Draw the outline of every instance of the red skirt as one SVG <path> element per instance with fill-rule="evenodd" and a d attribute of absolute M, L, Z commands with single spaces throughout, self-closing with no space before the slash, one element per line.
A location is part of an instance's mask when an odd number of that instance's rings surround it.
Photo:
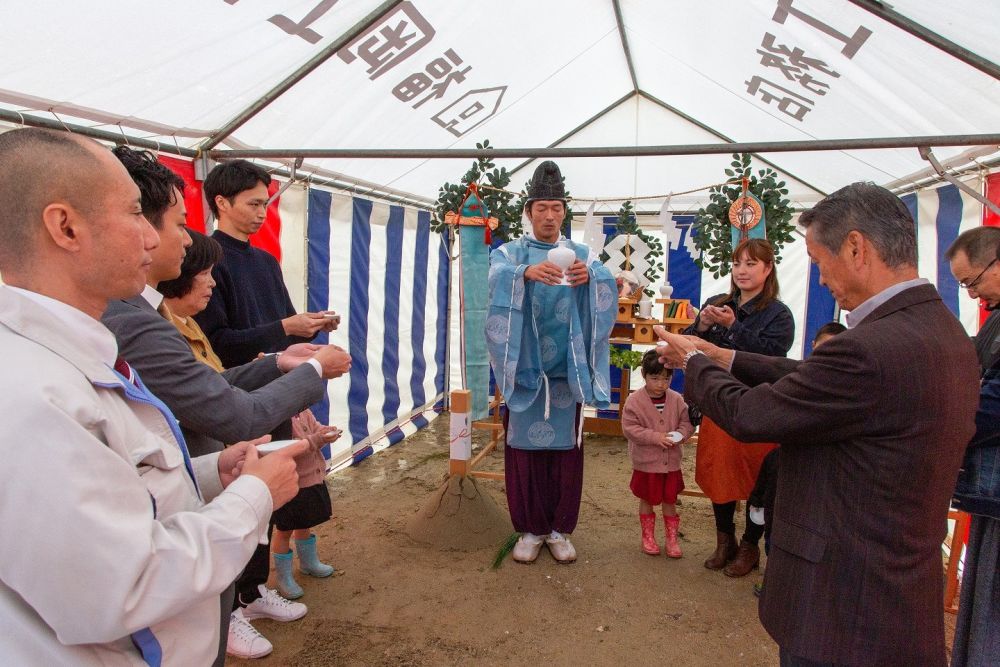
<path fill-rule="evenodd" d="M 665 473 L 653 473 L 634 470 L 629 487 L 635 496 L 653 506 L 663 504 L 675 504 L 679 493 L 685 488 L 682 472 L 678 470 Z"/>

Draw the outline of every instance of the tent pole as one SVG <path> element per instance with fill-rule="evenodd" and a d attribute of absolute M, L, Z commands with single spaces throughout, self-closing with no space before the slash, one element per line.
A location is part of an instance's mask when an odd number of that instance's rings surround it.
<path fill-rule="evenodd" d="M 675 145 L 507 148 L 407 149 L 253 149 L 212 150 L 209 155 L 216 159 L 247 158 L 277 159 L 302 157 L 307 158 L 359 159 L 426 158 L 477 159 L 485 156 L 494 159 L 519 158 L 562 158 L 635 157 L 743 153 L 796 152 L 912 148 L 944 146 L 971 146 L 1000 144 L 1000 134 L 932 135 L 909 137 L 887 137 L 817 140 L 750 142 Z"/>
<path fill-rule="evenodd" d="M 62 122 L 4 109 L 0 109 L 0 121 L 5 121 L 20 125 L 73 133 L 109 143 L 124 144 L 134 147 L 196 159 L 201 155 L 197 150 L 123 134 L 75 124 Z M 416 197 L 410 198 L 403 194 L 381 193 L 374 187 L 362 182 L 358 183 L 310 174 L 307 178 L 308 182 L 348 192 L 360 196 L 364 196 L 425 210 L 431 210 L 434 203 Z M 269 173 L 284 178 L 291 178 L 290 171 L 283 169 L 268 169 Z M 206 213 L 210 216 L 206 205 Z"/>
<path fill-rule="evenodd" d="M 0 120 L 11 122 L 20 125 L 68 132 L 111 143 L 120 144 L 126 143 L 131 146 L 192 158 L 197 156 L 196 150 L 158 142 L 153 140 L 129 136 L 119 132 L 114 132 L 25 114 L 5 109 L 0 109 Z"/>
<path fill-rule="evenodd" d="M 730 144 L 734 143 L 733 139 L 696 119 L 645 91 L 641 90 L 637 93 L 653 103 L 691 123 Z M 829 194 L 796 175 L 757 154 L 753 154 L 754 158 L 782 173 L 797 180 L 822 196 Z"/>
<path fill-rule="evenodd" d="M 902 30 L 922 40 L 953 57 L 981 71 L 996 80 L 1000 80 L 1000 66 L 993 62 L 947 39 L 939 34 L 912 20 L 890 8 L 887 3 L 876 0 L 848 0 L 853 4 L 869 12 Z"/>
<path fill-rule="evenodd" d="M 602 117 L 621 104 L 632 98 L 636 93 L 630 91 L 620 98 L 553 142 L 547 147 L 551 148 L 556 147 L 581 131 Z M 508 172 L 512 175 L 531 163 L 536 158 L 528 158 Z"/>
<path fill-rule="evenodd" d="M 286 78 L 215 132 L 213 136 L 206 140 L 200 147 L 202 151 L 208 151 L 215 147 L 297 83 L 325 62 L 342 48 L 397 6 L 402 0 L 387 0 L 325 48 L 314 56 Z"/>
<path fill-rule="evenodd" d="M 633 93 L 639 93 L 635 68 L 625 30 L 622 12 L 620 4 L 620 0 L 612 0 L 616 20 L 619 34 L 629 73 L 633 89 Z"/>
<path fill-rule="evenodd" d="M 940 175 L 936 174 L 932 176 L 926 176 L 898 185 L 887 184 L 885 187 L 899 196 L 934 186 L 944 180 Z M 947 161 L 941 166 L 956 178 L 972 173 L 991 169 L 1000 165 L 1000 158 L 981 161 L 969 160 L 963 168 L 948 167 Z"/>
<path fill-rule="evenodd" d="M 1000 207 L 981 194 L 963 183 L 955 177 L 945 171 L 929 147 L 921 147 L 919 150 L 921 157 L 928 161 L 942 178 L 981 203 L 996 215 L 1000 215 Z"/>

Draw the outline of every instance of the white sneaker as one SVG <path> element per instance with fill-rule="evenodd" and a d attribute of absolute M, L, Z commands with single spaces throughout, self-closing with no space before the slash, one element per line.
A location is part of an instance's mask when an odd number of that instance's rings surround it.
<path fill-rule="evenodd" d="M 226 653 L 235 657 L 251 659 L 259 658 L 270 654 L 273 649 L 272 644 L 252 626 L 243 614 L 243 609 L 238 609 L 232 613 L 228 633 Z"/>
<path fill-rule="evenodd" d="M 529 533 L 523 533 L 518 540 L 512 552 L 512 557 L 516 562 L 525 563 L 531 563 L 535 561 L 539 553 L 544 540 L 542 537 Z"/>
<path fill-rule="evenodd" d="M 566 564 L 574 562 L 577 558 L 576 551 L 568 537 L 557 532 L 553 531 L 551 535 L 547 536 L 545 540 L 550 552 L 555 560 L 559 563 Z"/>
<path fill-rule="evenodd" d="M 279 595 L 276 590 L 268 589 L 263 583 L 257 587 L 262 596 L 242 609 L 243 615 L 247 620 L 266 618 L 282 622 L 294 621 L 303 617 L 308 612 L 305 604 L 290 601 Z"/>

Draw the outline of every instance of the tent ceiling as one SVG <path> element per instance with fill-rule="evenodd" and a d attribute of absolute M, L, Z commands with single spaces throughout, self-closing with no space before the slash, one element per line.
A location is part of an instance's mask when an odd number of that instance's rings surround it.
<path fill-rule="evenodd" d="M 232 134 L 221 146 L 265 148 L 468 148 L 487 137 L 494 146 L 626 146 L 792 140 L 987 133 L 1000 131 L 1000 82 L 845 0 L 664 1 L 622 0 L 514 0 L 460 5 L 442 0 L 400 2 L 369 32 L 327 60 Z M 378 7 L 378 0 L 185 0 L 137 5 L 127 0 L 74 3 L 40 0 L 7 7 L 1 31 L 6 63 L 0 78 L 0 107 L 116 131 L 195 148 Z M 629 196 L 677 192 L 718 182 L 728 161 L 723 155 L 562 160 L 571 192 L 583 196 Z M 914 149 L 767 154 L 790 185 L 792 199 L 804 205 L 848 182 L 862 179 L 896 185 L 928 167 Z M 896 0 L 894 10 L 991 61 L 1000 61 L 1000 12 L 979 0 Z M 306 165 L 433 200 L 441 182 L 458 180 L 468 167 L 467 159 L 316 159 Z M 519 189 L 535 164 L 503 159 L 508 170 L 523 164 L 511 184 Z M 934 149 L 942 162 L 966 151 L 965 147 Z M 705 193 L 678 200 L 679 209 L 694 205 Z"/>

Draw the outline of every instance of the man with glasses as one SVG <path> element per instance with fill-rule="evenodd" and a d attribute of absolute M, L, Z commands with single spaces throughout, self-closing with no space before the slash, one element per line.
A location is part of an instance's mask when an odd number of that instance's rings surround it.
<path fill-rule="evenodd" d="M 1000 660 L 1000 448 L 997 424 L 1000 413 L 1000 301 L 1000 269 L 997 262 L 1000 249 L 1000 228 L 984 226 L 963 232 L 946 251 L 952 273 L 971 298 L 980 299 L 991 313 L 974 340 L 981 367 L 982 378 L 976 435 L 968 445 L 957 482 L 953 506 L 972 515 L 965 558 L 961 593 L 952 652 L 952 667 L 993 664 Z"/>
<path fill-rule="evenodd" d="M 972 299 L 981 299 L 985 308 L 991 312 L 974 340 L 983 372 L 1000 360 L 1000 269 L 998 265 L 997 250 L 1000 246 L 1000 228 L 983 226 L 962 233 L 946 251 L 945 256 L 950 264 L 950 269 L 962 289 L 966 289 Z"/>
<path fill-rule="evenodd" d="M 335 329 L 339 318 L 329 317 L 332 313 L 295 313 L 278 262 L 271 254 L 250 245 L 250 236 L 258 232 L 265 222 L 271 177 L 264 169 L 245 160 L 237 160 L 220 164 L 211 171 L 204 182 L 204 193 L 210 209 L 218 221 L 218 228 L 212 236 L 223 246 L 224 258 L 212 271 L 217 284 L 207 308 L 195 317 L 226 368 L 251 362 L 261 352 L 279 352 L 294 343 L 311 341 L 320 331 L 328 332 Z"/>

